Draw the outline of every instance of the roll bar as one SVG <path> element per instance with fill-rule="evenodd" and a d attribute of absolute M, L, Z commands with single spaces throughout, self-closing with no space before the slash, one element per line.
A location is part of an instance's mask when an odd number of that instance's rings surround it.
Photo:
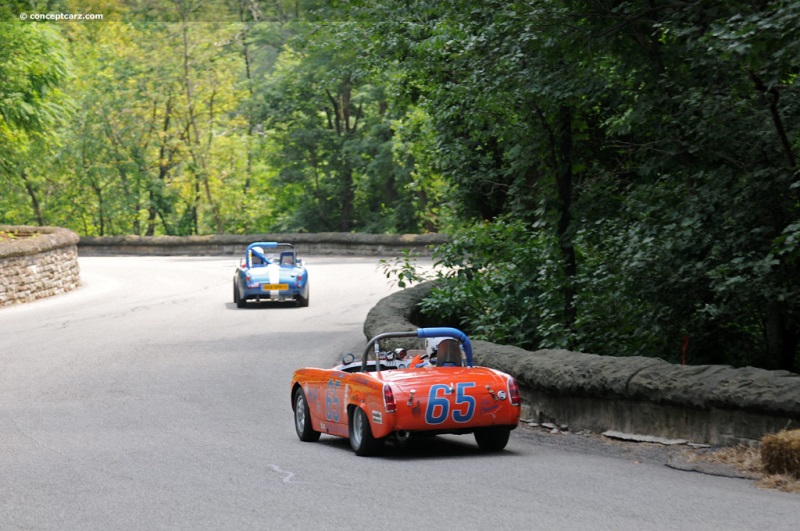
<path fill-rule="evenodd" d="M 249 250 L 256 246 L 266 248 L 274 248 L 280 246 L 286 246 L 294 248 L 294 245 L 290 243 L 270 242 L 253 242 L 247 246 L 247 250 Z"/>
<path fill-rule="evenodd" d="M 362 361 L 361 371 L 366 372 L 369 353 L 373 346 L 383 339 L 403 337 L 431 338 L 438 337 L 448 337 L 460 341 L 463 347 L 468 367 L 473 367 L 473 356 L 471 343 L 467 335 L 461 331 L 455 328 L 445 327 L 433 327 L 431 328 L 420 328 L 415 331 L 397 332 L 388 332 L 380 334 L 372 338 L 367 344 L 363 354 Z M 380 373 L 380 361 L 376 359 L 376 370 Z"/>
<path fill-rule="evenodd" d="M 259 247 L 267 249 L 273 249 L 279 247 L 288 247 L 294 252 L 294 245 L 290 243 L 270 242 L 253 242 L 247 246 L 245 253 L 246 267 L 251 268 L 251 263 L 252 249 L 255 247 Z M 267 260 L 266 256 L 261 254 L 256 251 L 256 255 L 263 260 Z"/>

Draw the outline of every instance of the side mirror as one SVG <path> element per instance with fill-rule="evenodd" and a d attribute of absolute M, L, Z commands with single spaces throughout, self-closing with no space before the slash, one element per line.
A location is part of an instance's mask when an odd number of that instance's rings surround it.
<path fill-rule="evenodd" d="M 342 360 L 342 364 L 347 365 L 353 363 L 355 360 L 355 356 L 351 353 L 348 352 L 343 355 Z"/>

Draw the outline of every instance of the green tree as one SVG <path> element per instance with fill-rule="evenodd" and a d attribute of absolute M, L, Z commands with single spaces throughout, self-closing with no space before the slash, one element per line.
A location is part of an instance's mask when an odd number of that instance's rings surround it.
<path fill-rule="evenodd" d="M 402 111 L 393 114 L 385 91 L 387 72 L 376 69 L 361 60 L 363 44 L 358 27 L 335 6 L 324 2 L 307 4 L 306 9 L 287 21 L 281 18 L 281 32 L 270 25 L 254 28 L 254 43 L 274 46 L 276 35 L 287 36 L 273 70 L 258 88 L 254 97 L 260 99 L 261 121 L 270 138 L 269 163 L 280 172 L 274 186 L 297 191 L 292 194 L 291 214 L 282 220 L 280 228 L 287 230 L 330 231 L 365 230 L 379 232 L 418 231 L 423 219 L 411 206 L 422 199 L 414 186 L 409 152 L 400 153 L 395 148 L 395 120 L 402 120 Z"/>
<path fill-rule="evenodd" d="M 194 21 L 205 17 L 200 7 L 211 9 L 225 4 L 179 2 L 153 16 L 145 2 L 124 17 L 132 22 L 105 21 L 102 25 L 76 25 L 69 28 L 73 54 L 78 60 L 82 74 L 71 88 L 79 104 L 80 113 L 66 148 L 74 187 L 84 188 L 93 201 L 84 201 L 81 230 L 89 234 L 189 234 L 226 231 L 235 232 L 236 215 L 244 193 L 241 181 L 246 180 L 246 144 L 241 142 L 247 126 L 236 110 L 243 93 L 236 85 L 244 69 L 239 57 L 222 44 L 234 31 L 228 24 Z"/>
<path fill-rule="evenodd" d="M 50 223 L 47 208 L 49 191 L 52 187 L 52 180 L 43 169 L 42 158 L 57 140 L 59 126 L 69 110 L 69 101 L 63 97 L 60 88 L 69 74 L 68 60 L 63 51 L 63 41 L 51 25 L 0 21 L 0 190 L 0 223 L 35 223 L 41 226 Z"/>
<path fill-rule="evenodd" d="M 797 68 L 798 2 L 706 2 L 700 5 L 671 2 L 620 1 L 508 2 L 383 2 L 349 2 L 354 15 L 361 17 L 373 36 L 373 53 L 398 62 L 407 72 L 406 94 L 423 104 L 437 134 L 436 154 L 442 173 L 474 216 L 492 220 L 504 212 L 553 229 L 559 251 L 541 264 L 559 263 L 563 274 L 553 277 L 564 296 L 561 312 L 549 305 L 530 309 L 526 326 L 543 346 L 568 346 L 601 353 L 650 354 L 676 360 L 682 335 L 690 336 L 693 360 L 792 368 L 797 356 L 797 211 Z"/>
<path fill-rule="evenodd" d="M 799 138 L 794 124 L 800 108 L 791 87 L 796 85 L 797 66 L 791 58 L 797 52 L 798 2 L 777 2 L 764 7 L 745 2 L 708 2 L 699 10 L 677 2 L 665 2 L 655 10 L 650 3 L 626 2 L 586 18 L 584 27 L 590 39 L 596 35 L 603 49 L 613 51 L 619 72 L 624 72 L 618 105 L 607 110 L 607 145 L 623 164 L 606 168 L 617 187 L 625 185 L 620 217 L 604 222 L 608 212 L 583 205 L 588 227 L 601 230 L 582 234 L 591 242 L 603 241 L 600 252 L 617 282 L 601 299 L 624 296 L 638 323 L 646 323 L 654 329 L 647 334 L 644 327 L 622 327 L 636 332 L 629 337 L 638 346 L 674 359 L 681 336 L 689 335 L 695 360 L 756 365 L 769 368 L 791 368 L 796 363 L 798 330 L 797 301 L 798 275 L 790 251 L 781 257 L 775 249 L 791 235 L 798 216 L 796 151 Z M 603 194 L 612 191 L 602 183 Z"/>
<path fill-rule="evenodd" d="M 404 70 L 404 96 L 423 107 L 435 130 L 436 169 L 449 183 L 459 211 L 466 220 L 490 220 L 510 212 L 526 222 L 542 221 L 552 227 L 559 254 L 556 258 L 564 273 L 559 288 L 563 301 L 558 316 L 563 345 L 568 346 L 576 317 L 574 278 L 577 272 L 572 219 L 576 181 L 587 178 L 586 172 L 599 153 L 592 129 L 598 121 L 598 106 L 609 93 L 597 71 L 584 61 L 586 52 L 579 43 L 561 38 L 568 11 L 556 3 L 534 2 L 351 2 L 352 12 L 370 27 L 373 38 L 372 52 L 398 62 Z"/>

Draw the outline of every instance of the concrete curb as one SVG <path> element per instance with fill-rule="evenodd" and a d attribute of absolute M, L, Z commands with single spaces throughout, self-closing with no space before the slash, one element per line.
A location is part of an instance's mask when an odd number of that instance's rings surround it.
<path fill-rule="evenodd" d="M 407 234 L 386 235 L 381 234 L 333 233 L 268 233 L 264 234 L 189 236 L 184 237 L 172 236 L 123 236 L 81 237 L 79 245 L 80 256 L 148 255 L 162 256 L 191 255 L 195 256 L 242 255 L 247 245 L 255 241 L 272 241 L 292 243 L 300 255 L 322 255 L 383 256 L 395 254 L 400 255 L 407 249 L 415 255 L 430 256 L 433 246 L 444 243 L 450 239 L 444 234 L 427 234 L 423 235 Z"/>

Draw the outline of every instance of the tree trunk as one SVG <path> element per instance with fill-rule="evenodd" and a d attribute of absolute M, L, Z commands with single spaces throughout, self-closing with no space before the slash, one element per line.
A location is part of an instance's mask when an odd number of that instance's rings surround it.
<path fill-rule="evenodd" d="M 31 198 L 32 205 L 36 216 L 37 220 L 39 226 L 45 226 L 43 215 L 37 195 L 35 189 L 32 184 L 28 179 L 25 170 L 23 170 L 20 175 L 28 194 Z"/>
<path fill-rule="evenodd" d="M 162 130 L 161 143 L 159 151 L 159 163 L 158 184 L 163 185 L 166 189 L 166 180 L 169 170 L 169 161 L 173 155 L 167 146 L 167 135 L 170 125 L 172 109 L 172 97 L 167 97 L 164 120 Z M 160 196 L 161 192 L 159 187 L 158 196 L 152 186 L 148 186 L 149 202 L 147 228 L 145 234 L 147 236 L 153 236 L 155 229 L 155 222 L 162 204 Z"/>
<path fill-rule="evenodd" d="M 532 107 L 542 126 L 547 132 L 550 151 L 550 158 L 556 182 L 556 203 L 558 215 L 556 234 L 560 252 L 564 265 L 564 274 L 565 278 L 562 290 L 564 305 L 563 324 L 567 330 L 572 330 L 577 316 L 577 312 L 574 304 L 576 295 L 574 281 L 577 271 L 576 258 L 570 230 L 571 220 L 572 192 L 573 181 L 572 160 L 573 141 L 572 130 L 572 108 L 564 102 L 559 108 L 554 127 L 547 118 L 543 110 L 535 104 Z M 535 172 L 539 169 L 529 169 L 529 172 Z"/>
<path fill-rule="evenodd" d="M 348 232 L 352 229 L 353 203 L 354 199 L 353 180 L 352 170 L 346 162 L 344 163 L 342 170 L 342 184 L 343 188 L 342 203 L 341 220 L 340 227 L 342 232 Z"/>
<path fill-rule="evenodd" d="M 242 50 L 245 67 L 245 75 L 247 82 L 249 95 L 252 100 L 255 96 L 254 85 L 254 81 L 252 73 L 252 61 L 249 43 L 249 32 L 251 25 L 245 14 L 249 12 L 253 22 L 259 22 L 259 13 L 257 9 L 257 5 L 251 5 L 243 0 L 240 0 L 240 20 L 243 24 L 242 45 Z M 253 139 L 256 125 L 252 112 L 248 112 L 247 115 L 248 124 L 247 137 L 248 148 L 246 152 L 247 159 L 245 172 L 244 193 L 246 196 L 251 186 L 252 172 L 252 161 L 253 157 L 252 150 Z M 277 1 L 279 13 L 281 16 L 281 3 Z"/>
<path fill-rule="evenodd" d="M 340 224 L 340 231 L 349 232 L 353 225 L 353 208 L 354 198 L 353 171 L 343 149 L 348 138 L 356 134 L 357 126 L 357 115 L 355 122 L 351 124 L 351 99 L 352 87 L 349 80 L 343 80 L 339 87 L 336 97 L 327 88 L 326 93 L 332 108 L 328 116 L 333 116 L 333 122 L 328 122 L 341 140 L 341 163 L 340 168 L 342 192 L 342 206 Z"/>
<path fill-rule="evenodd" d="M 197 123 L 193 86 L 190 74 L 189 55 L 188 23 L 184 13 L 182 13 L 183 57 L 184 83 L 187 101 L 187 112 L 191 133 L 187 135 L 187 143 L 195 168 L 195 195 L 192 207 L 192 216 L 195 234 L 199 233 L 198 207 L 201 196 L 201 181 L 214 218 L 217 234 L 221 234 L 223 230 L 223 225 L 219 209 L 212 196 L 208 178 L 208 167 L 206 156 L 213 136 L 209 129 L 208 143 L 205 148 L 202 144 Z M 213 121 L 214 92 L 209 101 L 209 122 Z"/>
<path fill-rule="evenodd" d="M 558 121 L 558 165 L 556 169 L 556 174 L 559 218 L 557 228 L 557 236 L 560 250 L 564 264 L 565 282 L 563 290 L 564 302 L 564 325 L 569 330 L 573 329 L 577 315 L 575 304 L 575 296 L 574 279 L 577 272 L 576 257 L 570 229 L 571 222 L 572 188 L 573 173 L 572 168 L 572 109 L 567 105 L 562 105 L 559 110 Z"/>
<path fill-rule="evenodd" d="M 791 371 L 795 368 L 799 336 L 798 331 L 792 323 L 785 304 L 777 301 L 771 301 L 767 304 L 765 319 L 766 359 L 762 360 L 759 366 L 768 369 L 779 369 Z"/>

